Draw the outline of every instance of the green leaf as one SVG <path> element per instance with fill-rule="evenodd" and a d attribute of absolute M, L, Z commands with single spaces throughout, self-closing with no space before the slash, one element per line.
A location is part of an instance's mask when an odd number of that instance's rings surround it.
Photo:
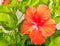
<path fill-rule="evenodd" d="M 3 38 L 3 34 L 1 32 L 0 35 L 0 46 L 7 46 L 7 41 Z"/>
<path fill-rule="evenodd" d="M 1 22 L 2 26 L 7 30 L 15 29 L 17 25 L 18 20 L 17 19 L 16 15 L 12 15 L 14 14 L 10 15 L 8 13 L 7 20 L 6 22 Z"/>
<path fill-rule="evenodd" d="M 55 46 L 55 42 L 51 42 L 48 46 Z"/>
<path fill-rule="evenodd" d="M 55 6 L 53 2 L 54 1 L 50 1 L 49 7 L 51 14 L 51 18 L 54 18 L 55 14 Z"/>
<path fill-rule="evenodd" d="M 39 0 L 24 0 L 20 3 L 22 3 L 26 6 L 34 6 L 38 4 L 39 2 Z"/>
<path fill-rule="evenodd" d="M 24 2 L 19 2 L 17 6 L 17 7 L 23 14 L 25 12 L 26 8 L 26 6 Z"/>
<path fill-rule="evenodd" d="M 50 1 L 51 0 L 40 0 L 40 4 L 44 4 L 49 5 Z"/>
<path fill-rule="evenodd" d="M 10 8 L 9 10 L 8 6 L 2 5 L 0 7 L 0 13 L 6 12 L 10 12 Z"/>
<path fill-rule="evenodd" d="M 10 2 L 9 6 L 12 7 L 14 7 L 16 4 L 17 6 L 18 0 L 9 0 Z"/>
<path fill-rule="evenodd" d="M 21 31 L 21 29 L 20 29 L 24 20 L 22 20 L 21 23 L 18 24 L 18 29 L 20 33 Z"/>
<path fill-rule="evenodd" d="M 29 0 L 27 4 L 26 2 L 26 6 L 29 6 L 31 4 L 31 0 Z"/>
<path fill-rule="evenodd" d="M 21 46 L 25 46 L 25 43 L 28 38 L 27 36 L 23 36 L 21 39 L 20 44 Z"/>
<path fill-rule="evenodd" d="M 0 46 L 7 46 L 7 44 L 4 39 L 0 39 Z"/>
<path fill-rule="evenodd" d="M 55 39 L 56 37 L 60 36 L 60 30 L 56 30 L 56 31 L 50 38 L 51 41 Z"/>
<path fill-rule="evenodd" d="M 60 17 L 60 0 L 53 0 L 53 3 L 55 7 L 55 11 Z"/>
<path fill-rule="evenodd" d="M 50 42 L 50 37 L 47 37 L 44 44 L 46 46 L 48 46 Z"/>
<path fill-rule="evenodd" d="M 22 0 L 22 2 L 20 2 L 26 6 L 29 6 L 31 4 L 31 0 Z"/>
<path fill-rule="evenodd" d="M 8 7 L 11 11 L 11 12 L 15 14 L 17 9 L 18 0 L 8 0 L 10 1 L 10 5 L 9 3 Z"/>
<path fill-rule="evenodd" d="M 53 2 L 55 6 L 55 8 L 58 8 L 60 4 L 60 0 L 53 0 Z"/>
<path fill-rule="evenodd" d="M 53 39 L 49 45 L 50 46 L 60 46 L 60 36 L 58 38 L 57 36 L 54 40 Z"/>
<path fill-rule="evenodd" d="M 60 15 L 60 6 L 57 6 L 59 7 L 55 9 L 55 10 L 59 17 Z"/>
<path fill-rule="evenodd" d="M 32 6 L 36 6 L 39 2 L 39 0 L 22 0 L 22 2 L 18 2 L 18 5 L 17 6 L 20 11 L 24 13 L 25 13 L 27 7 Z"/>
<path fill-rule="evenodd" d="M 58 23 L 60 22 L 60 16 L 57 16 L 53 18 L 57 24 Z"/>
<path fill-rule="evenodd" d="M 39 0 L 31 0 L 31 2 L 30 6 L 34 6 L 38 4 L 39 2 Z"/>
<path fill-rule="evenodd" d="M 7 21 L 7 18 L 8 14 L 2 13 L 0 13 L 0 22 L 3 21 Z"/>
<path fill-rule="evenodd" d="M 14 36 L 13 37 L 12 33 L 8 34 L 4 34 L 3 38 L 9 43 L 6 44 L 10 45 L 10 44 L 14 45 L 15 41 Z"/>
<path fill-rule="evenodd" d="M 26 9 L 25 5 L 22 5 L 21 11 L 24 13 Z"/>
<path fill-rule="evenodd" d="M 56 43 L 58 43 L 54 40 L 59 37 L 60 37 L 60 30 L 56 30 L 56 32 L 50 37 L 50 41 L 51 41 L 49 44 L 49 46 L 55 46 Z M 56 46 L 57 46 L 57 45 L 56 44 Z"/>
<path fill-rule="evenodd" d="M 60 46 L 60 36 L 55 39 L 56 46 Z"/>
<path fill-rule="evenodd" d="M 0 33 L 3 33 L 3 31 L 4 30 L 0 29 Z"/>
<path fill-rule="evenodd" d="M 17 0 L 12 0 L 11 5 L 15 6 L 13 5 L 17 4 Z"/>
<path fill-rule="evenodd" d="M 16 35 L 16 41 L 18 45 L 21 41 L 21 38 L 19 34 L 21 32 L 17 32 Z"/>

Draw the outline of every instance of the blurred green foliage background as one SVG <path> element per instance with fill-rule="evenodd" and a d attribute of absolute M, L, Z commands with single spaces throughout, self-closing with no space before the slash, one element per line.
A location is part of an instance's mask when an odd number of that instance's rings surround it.
<path fill-rule="evenodd" d="M 21 27 L 23 20 L 20 22 L 19 21 L 20 21 L 23 16 L 25 16 L 23 15 L 25 13 L 25 11 L 29 6 L 37 7 L 38 5 L 40 5 L 40 4 L 46 4 L 49 8 L 51 13 L 51 18 L 55 20 L 57 26 L 57 24 L 59 24 L 60 21 L 60 0 L 22 0 L 22 1 L 18 1 L 18 3 L 16 2 L 16 0 L 9 0 L 10 1 L 10 4 L 9 5 L 0 5 L 0 46 L 60 46 L 60 30 L 56 29 L 56 32 L 51 36 L 50 37 L 46 38 L 46 40 L 45 43 L 41 45 L 35 45 L 31 43 L 30 39 L 29 38 L 27 35 L 24 36 L 20 31 L 20 27 Z M 20 15 L 21 17 L 18 19 L 18 17 L 17 17 L 16 12 L 18 10 L 22 13 L 22 15 Z M 18 22 L 19 22 L 19 23 Z"/>

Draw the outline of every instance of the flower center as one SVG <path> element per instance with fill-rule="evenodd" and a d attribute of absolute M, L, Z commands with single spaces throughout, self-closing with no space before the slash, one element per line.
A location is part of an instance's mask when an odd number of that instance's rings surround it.
<path fill-rule="evenodd" d="M 37 31 L 38 31 L 38 27 L 35 25 L 31 26 Z"/>
<path fill-rule="evenodd" d="M 37 21 L 33 22 L 32 21 L 32 26 L 36 31 L 40 30 L 38 29 L 44 25 L 44 24 L 43 20 L 42 22 L 40 21 L 37 22 Z"/>

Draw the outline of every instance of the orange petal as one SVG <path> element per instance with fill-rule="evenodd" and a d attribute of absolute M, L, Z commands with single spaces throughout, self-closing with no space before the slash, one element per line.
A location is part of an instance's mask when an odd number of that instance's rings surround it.
<path fill-rule="evenodd" d="M 42 20 L 46 20 L 50 18 L 50 12 L 47 6 L 43 4 L 41 6 L 40 4 L 37 8 L 37 13 L 40 17 Z"/>
<path fill-rule="evenodd" d="M 27 8 L 25 16 L 25 18 L 28 22 L 33 21 L 30 19 L 32 19 L 36 11 L 37 10 L 33 7 L 28 7 L 30 8 Z"/>
<path fill-rule="evenodd" d="M 56 26 L 55 21 L 53 19 L 49 19 L 49 20 L 45 22 L 44 26 L 40 28 L 40 30 L 42 33 L 42 35 L 46 37 L 46 36 L 50 36 L 55 32 Z"/>
<path fill-rule="evenodd" d="M 31 40 L 32 43 L 37 44 L 43 44 L 45 40 L 45 37 L 42 36 L 41 32 L 37 31 L 34 30 L 30 35 L 29 33 L 29 36 Z"/>
<path fill-rule="evenodd" d="M 31 24 L 30 24 L 25 20 L 22 25 L 21 30 L 22 33 L 24 34 L 28 34 L 32 31 L 29 30 L 32 30 L 31 26 L 32 28 Z"/>

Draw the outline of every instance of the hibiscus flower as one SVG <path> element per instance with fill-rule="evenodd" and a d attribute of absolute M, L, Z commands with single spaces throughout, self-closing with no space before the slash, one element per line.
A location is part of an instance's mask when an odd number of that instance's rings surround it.
<path fill-rule="evenodd" d="M 9 0 L 3 0 L 2 4 L 6 5 L 9 4 Z"/>
<path fill-rule="evenodd" d="M 50 36 L 55 32 L 56 26 L 55 22 L 50 16 L 50 11 L 48 7 L 46 5 L 42 4 L 43 5 L 39 5 L 37 8 L 31 7 L 31 6 L 27 8 L 25 15 L 25 18 L 21 28 L 21 32 L 24 34 L 27 34 L 30 38 L 32 43 L 37 44 L 43 44 L 45 40 L 46 37 Z"/>

